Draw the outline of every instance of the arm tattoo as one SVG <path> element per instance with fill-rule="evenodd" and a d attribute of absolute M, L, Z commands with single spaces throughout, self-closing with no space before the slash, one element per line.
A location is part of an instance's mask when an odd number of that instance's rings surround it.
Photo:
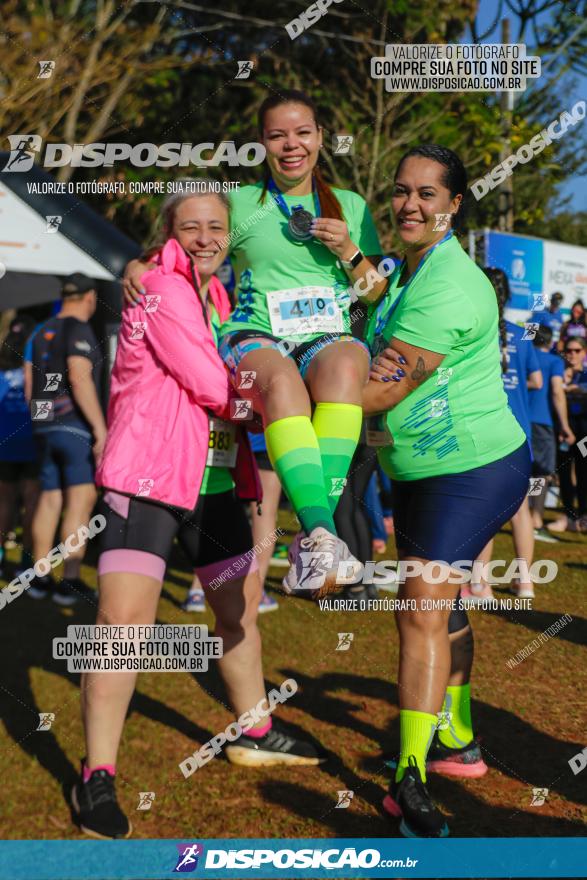
<path fill-rule="evenodd" d="M 425 362 L 423 358 L 419 356 L 417 361 L 416 368 L 412 371 L 410 375 L 411 379 L 418 382 L 423 381 L 430 377 L 435 373 L 435 369 L 429 370 L 425 370 Z"/>

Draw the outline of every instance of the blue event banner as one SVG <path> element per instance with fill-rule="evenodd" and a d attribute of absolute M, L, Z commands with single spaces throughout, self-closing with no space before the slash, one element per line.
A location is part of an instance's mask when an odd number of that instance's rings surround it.
<path fill-rule="evenodd" d="M 544 244 L 542 240 L 503 233 L 488 231 L 485 236 L 485 265 L 502 269 L 508 277 L 511 293 L 510 308 L 532 311 L 534 296 L 544 292 Z"/>
<path fill-rule="evenodd" d="M 148 880 L 189 874 L 194 878 L 285 878 L 388 878 L 510 878 L 587 877 L 587 838 L 450 838 L 439 840 L 382 838 L 360 839 L 196 839 L 189 840 L 53 841 L 32 840 L 4 841 L 0 844 L 0 880 Z"/>

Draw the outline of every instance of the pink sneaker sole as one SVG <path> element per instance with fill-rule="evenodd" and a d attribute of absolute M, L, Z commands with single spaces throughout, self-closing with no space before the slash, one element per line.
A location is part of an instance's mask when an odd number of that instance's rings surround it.
<path fill-rule="evenodd" d="M 383 800 L 382 805 L 385 811 L 391 815 L 396 818 L 402 817 L 402 813 L 401 809 L 398 805 L 388 793 Z"/>
<path fill-rule="evenodd" d="M 464 764 L 459 762 L 439 761 L 428 761 L 426 765 L 427 772 L 433 772 L 441 775 L 465 778 L 479 778 L 487 774 L 488 768 L 484 761 L 482 760 L 471 764 Z"/>

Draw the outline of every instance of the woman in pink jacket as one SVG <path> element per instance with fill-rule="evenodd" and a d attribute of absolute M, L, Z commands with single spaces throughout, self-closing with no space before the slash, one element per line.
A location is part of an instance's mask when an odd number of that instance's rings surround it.
<path fill-rule="evenodd" d="M 256 622 L 261 591 L 250 527 L 241 501 L 260 498 L 258 477 L 245 432 L 229 415 L 235 401 L 227 373 L 216 351 L 216 330 L 231 312 L 227 293 L 214 274 L 226 255 L 229 210 L 225 199 L 214 193 L 184 192 L 170 198 L 162 210 L 166 242 L 159 253 L 157 266 L 143 275 L 144 299 L 138 308 L 124 307 L 111 385 L 107 442 L 96 479 L 104 489 L 103 510 L 106 520 L 99 563 L 98 625 L 147 625 L 154 624 L 167 561 L 175 536 L 194 566 L 216 617 L 216 635 L 222 639 L 223 655 L 218 662 L 236 717 L 249 713 L 240 727 L 245 732 L 225 750 L 230 761 L 248 766 L 279 763 L 318 764 L 324 757 L 311 745 L 280 733 L 266 711 L 249 714 L 266 699 L 261 659 L 261 644 Z M 137 673 L 89 672 L 82 677 L 82 707 L 87 749 L 79 781 L 73 789 L 72 802 L 81 828 L 92 836 L 108 838 L 128 837 L 132 827 L 117 801 L 114 782 L 118 748 Z"/>

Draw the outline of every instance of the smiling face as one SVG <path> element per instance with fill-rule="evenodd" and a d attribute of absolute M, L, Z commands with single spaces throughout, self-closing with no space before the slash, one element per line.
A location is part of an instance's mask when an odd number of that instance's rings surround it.
<path fill-rule="evenodd" d="M 226 256 L 228 247 L 224 242 L 228 234 L 229 221 L 227 208 L 218 197 L 212 194 L 187 198 L 181 202 L 175 210 L 171 234 L 192 257 L 203 283 L 220 267 Z"/>
<path fill-rule="evenodd" d="M 267 152 L 267 160 L 272 176 L 280 189 L 287 189 L 299 184 L 310 176 L 318 159 L 319 150 L 322 144 L 322 129 L 317 126 L 312 111 L 305 104 L 291 102 L 279 105 L 266 112 L 263 127 L 263 143 Z"/>
<path fill-rule="evenodd" d="M 455 214 L 462 200 L 462 195 L 458 194 L 453 198 L 443 181 L 446 170 L 439 162 L 422 157 L 412 156 L 403 161 L 398 171 L 394 185 L 392 199 L 392 209 L 395 227 L 406 249 L 427 249 L 443 237 L 450 227 L 445 224 L 447 218 L 436 218 L 440 214 Z"/>

